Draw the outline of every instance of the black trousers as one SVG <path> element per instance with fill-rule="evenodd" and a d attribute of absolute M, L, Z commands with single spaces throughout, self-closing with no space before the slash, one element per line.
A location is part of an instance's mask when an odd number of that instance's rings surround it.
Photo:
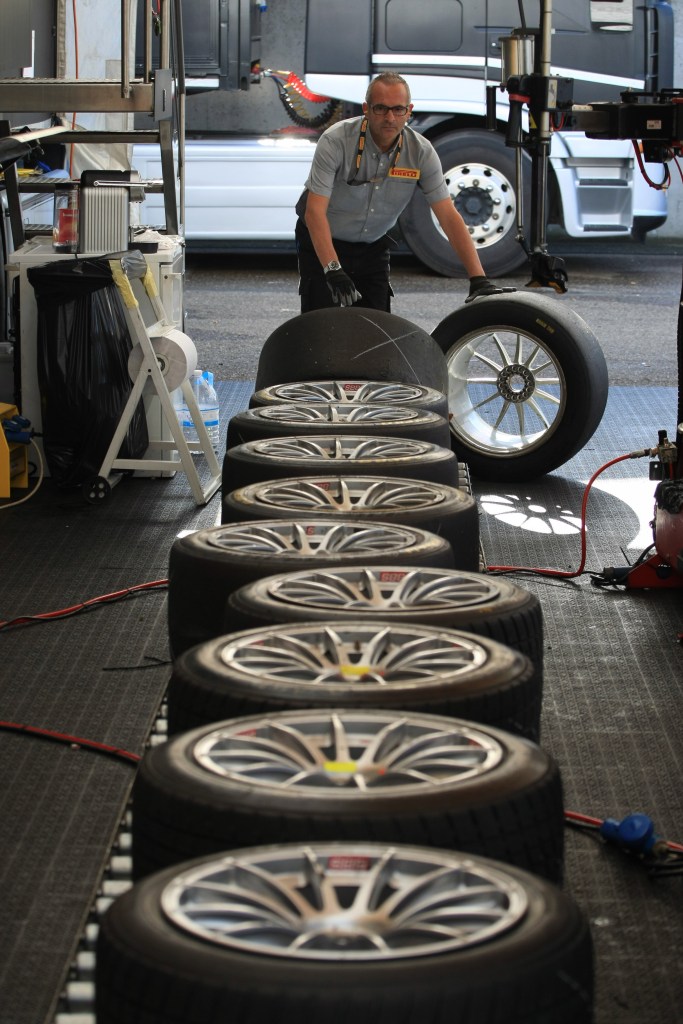
<path fill-rule="evenodd" d="M 362 297 L 354 306 L 390 311 L 390 302 L 393 294 L 390 283 L 390 249 L 391 241 L 386 235 L 372 244 L 355 243 L 332 239 L 344 272 L 352 279 Z M 295 230 L 300 280 L 299 290 L 302 314 L 315 309 L 330 308 L 335 306 L 322 269 L 305 224 L 299 218 Z"/>

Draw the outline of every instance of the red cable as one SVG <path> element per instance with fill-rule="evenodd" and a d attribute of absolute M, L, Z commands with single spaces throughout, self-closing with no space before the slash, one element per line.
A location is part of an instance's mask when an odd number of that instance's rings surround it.
<path fill-rule="evenodd" d="M 603 820 L 598 818 L 586 815 L 581 813 L 568 810 L 565 810 L 564 814 L 567 819 L 582 824 L 598 827 L 603 824 Z"/>
<path fill-rule="evenodd" d="M 141 760 L 141 756 L 121 748 L 76 736 L 55 731 L 14 722 L 0 721 L 0 728 L 26 733 L 70 744 L 74 744 L 91 749 L 97 752 L 105 753 L 135 763 Z"/>
<path fill-rule="evenodd" d="M 589 493 L 595 479 L 608 468 L 620 462 L 637 457 L 636 453 L 631 453 L 614 458 L 605 464 L 596 471 L 590 479 L 584 491 L 581 512 L 581 560 L 579 568 L 574 571 L 567 571 L 516 566 L 488 566 L 486 571 L 527 571 L 537 573 L 541 575 L 565 578 L 573 578 L 581 575 L 584 569 L 586 560 L 586 510 Z"/>
<path fill-rule="evenodd" d="M 664 176 L 662 182 L 659 183 L 653 182 L 646 172 L 642 155 L 638 144 L 636 140 L 632 140 L 637 162 L 642 175 L 649 186 L 657 190 L 667 190 L 671 183 L 671 176 L 668 166 L 664 164 Z"/>
<path fill-rule="evenodd" d="M 683 172 L 680 165 L 678 158 L 674 152 L 673 157 L 672 157 L 680 176 L 680 177 L 683 182 Z"/>
<path fill-rule="evenodd" d="M 0 629 L 44 621 L 50 621 L 72 615 L 96 605 L 124 598 L 135 593 L 168 585 L 167 578 L 145 583 L 136 585 L 114 592 L 96 597 L 70 607 L 50 612 L 21 616 L 14 619 L 0 621 Z"/>

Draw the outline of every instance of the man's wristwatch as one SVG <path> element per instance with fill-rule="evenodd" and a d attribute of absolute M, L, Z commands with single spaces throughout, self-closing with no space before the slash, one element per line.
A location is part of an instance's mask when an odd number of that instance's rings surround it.
<path fill-rule="evenodd" d="M 322 269 L 325 274 L 332 271 L 338 271 L 342 269 L 340 263 L 336 260 L 332 260 Z"/>

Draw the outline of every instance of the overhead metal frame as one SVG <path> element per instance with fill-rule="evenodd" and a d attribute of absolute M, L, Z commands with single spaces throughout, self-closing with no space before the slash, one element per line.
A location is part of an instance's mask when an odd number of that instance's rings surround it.
<path fill-rule="evenodd" d="M 63 126 L 14 131 L 7 120 L 0 120 L 0 138 L 11 136 L 17 140 L 35 144 L 46 138 L 58 136 L 59 142 L 71 144 L 157 142 L 160 147 L 162 182 L 140 183 L 149 191 L 163 191 L 167 234 L 180 235 L 184 214 L 184 178 L 185 96 L 184 60 L 181 13 L 181 0 L 158 0 L 160 33 L 160 67 L 153 71 L 151 63 L 152 0 L 145 0 L 145 61 L 142 79 L 131 78 L 129 54 L 129 0 L 121 0 L 121 79 L 84 80 L 60 78 L 46 79 L 0 79 L 0 109 L 5 115 L 31 109 L 57 112 L 67 110 L 100 113 L 147 113 L 156 121 L 156 129 L 143 131 L 73 131 Z M 11 229 L 15 250 L 25 241 L 19 193 L 35 191 L 35 183 L 21 183 L 14 162 L 4 168 Z M 177 193 L 173 146 L 177 144 L 179 189 Z M 79 182 L 62 180 L 59 187 L 75 187 Z M 179 218 L 177 194 L 179 194 L 181 214 Z M 174 141 L 174 121 L 178 137 Z M 57 188 L 53 183 L 47 191 Z"/>

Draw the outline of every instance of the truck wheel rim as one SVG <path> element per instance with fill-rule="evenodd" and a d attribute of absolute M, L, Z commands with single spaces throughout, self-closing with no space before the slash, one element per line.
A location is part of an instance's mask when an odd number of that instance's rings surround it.
<path fill-rule="evenodd" d="M 333 609 L 356 610 L 361 614 L 367 611 L 383 611 L 412 609 L 473 608 L 496 601 L 501 594 L 496 584 L 484 578 L 454 570 L 411 569 L 394 566 L 378 566 L 367 568 L 337 568 L 329 570 L 293 572 L 263 582 L 271 599 L 285 601 L 289 604 L 311 605 Z"/>
<path fill-rule="evenodd" d="M 444 487 L 424 481 L 365 476 L 360 478 L 346 477 L 334 477 L 321 480 L 298 478 L 294 481 L 268 482 L 258 485 L 250 485 L 249 489 L 255 500 L 261 504 L 296 509 L 323 509 L 344 512 L 384 509 L 419 509 L 437 507 L 443 503 L 446 493 Z"/>
<path fill-rule="evenodd" d="M 273 386 L 268 390 L 271 395 L 282 402 L 319 402 L 361 404 L 374 403 L 409 403 L 423 400 L 429 393 L 429 388 L 396 382 L 387 382 L 340 380 L 328 381 L 295 382 Z"/>
<path fill-rule="evenodd" d="M 374 844 L 313 843 L 305 846 L 282 846 L 240 851 L 181 872 L 161 891 L 161 909 L 173 926 L 210 944 L 271 957 L 284 957 L 300 961 L 373 961 L 430 956 L 480 946 L 515 928 L 528 910 L 528 896 L 520 883 L 504 870 L 454 852 Z"/>
<path fill-rule="evenodd" d="M 547 442 L 561 422 L 566 404 L 566 385 L 562 369 L 549 350 L 531 335 L 504 326 L 481 329 L 462 337 L 446 355 L 449 378 L 449 407 L 452 431 L 477 452 L 506 457 L 535 449 Z"/>
<path fill-rule="evenodd" d="M 406 438 L 385 438 L 369 436 L 316 435 L 311 437 L 297 437 L 271 438 L 245 443 L 251 452 L 271 458 L 284 459 L 312 459 L 324 461 L 341 461 L 391 459 L 416 459 L 434 450 L 435 445 Z"/>
<path fill-rule="evenodd" d="M 476 247 L 482 249 L 495 245 L 516 226 L 516 204 L 514 187 L 500 171 L 488 165 L 479 163 L 468 163 L 455 166 L 447 170 L 444 175 L 455 207 L 463 218 Z M 441 233 L 442 229 L 432 214 L 435 223 Z"/>
<path fill-rule="evenodd" d="M 227 525 L 207 536 L 207 546 L 228 553 L 264 554 L 297 553 L 303 556 L 314 555 L 391 552 L 404 550 L 418 542 L 417 534 L 408 527 L 399 525 L 362 523 L 349 521 L 335 524 L 305 520 L 298 522 L 274 522 L 271 524 L 243 524 Z"/>
<path fill-rule="evenodd" d="M 386 624 L 339 623 L 335 622 L 272 627 L 226 637 L 218 652 L 219 660 L 228 668 L 240 674 L 279 683 L 295 682 L 299 684 L 371 687 L 393 687 L 467 675 L 489 662 L 488 651 L 474 636 L 411 626 L 396 627 Z"/>
<path fill-rule="evenodd" d="M 460 782 L 484 775 L 501 762 L 504 752 L 497 740 L 475 728 L 454 721 L 415 714 L 407 715 L 394 712 L 305 711 L 238 720 L 211 731 L 194 744 L 192 754 L 195 762 L 214 775 L 255 786 L 280 787 L 284 789 L 319 789 L 333 792 L 355 790 L 358 795 L 379 789 L 389 789 L 397 795 L 414 788 L 438 788 L 448 783 Z"/>

